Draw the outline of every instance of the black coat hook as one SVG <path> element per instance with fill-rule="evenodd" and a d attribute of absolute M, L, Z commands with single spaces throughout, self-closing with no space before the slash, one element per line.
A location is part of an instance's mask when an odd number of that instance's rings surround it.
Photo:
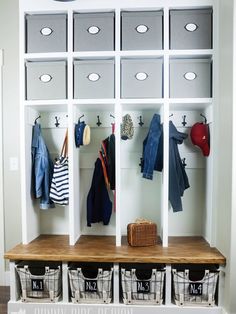
<path fill-rule="evenodd" d="M 184 168 L 187 166 L 186 161 L 185 163 L 186 159 L 187 158 L 183 158 L 182 160 L 182 164 Z"/>
<path fill-rule="evenodd" d="M 97 123 L 96 123 L 98 127 L 102 124 L 100 120 L 99 114 L 97 117 Z"/>
<path fill-rule="evenodd" d="M 142 120 L 142 116 L 139 116 L 138 119 L 139 119 L 139 123 L 138 123 L 141 127 L 145 124 L 144 123 Z"/>
<path fill-rule="evenodd" d="M 169 115 L 169 117 L 170 119 L 173 115 L 173 113 Z"/>
<path fill-rule="evenodd" d="M 183 115 L 182 118 L 183 118 L 182 125 L 185 126 L 187 124 L 186 119 L 186 115 Z"/>
<path fill-rule="evenodd" d="M 60 123 L 59 124 L 60 116 L 59 119 L 56 115 L 55 117 L 55 121 L 56 119 L 55 126 L 58 127 L 59 127 Z"/>
<path fill-rule="evenodd" d="M 201 113 L 200 112 L 200 117 L 201 115 L 204 119 L 204 123 L 207 124 L 207 120 L 206 116 Z"/>
<path fill-rule="evenodd" d="M 83 115 L 85 114 L 81 115 L 78 119 L 78 123 L 80 123 L 80 119 L 85 116 Z"/>
<path fill-rule="evenodd" d="M 41 118 L 40 114 L 35 120 L 34 123 L 35 125 L 37 122 L 37 120 Z"/>

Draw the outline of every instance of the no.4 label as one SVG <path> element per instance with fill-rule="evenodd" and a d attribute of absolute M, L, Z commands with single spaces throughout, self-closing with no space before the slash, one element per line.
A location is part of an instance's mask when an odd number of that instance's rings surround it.
<path fill-rule="evenodd" d="M 195 296 L 200 296 L 202 295 L 203 285 L 202 283 L 190 283 L 189 288 L 189 294 Z"/>

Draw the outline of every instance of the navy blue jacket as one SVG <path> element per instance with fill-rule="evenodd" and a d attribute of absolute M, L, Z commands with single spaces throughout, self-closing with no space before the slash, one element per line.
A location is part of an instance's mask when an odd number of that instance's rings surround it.
<path fill-rule="evenodd" d="M 112 211 L 112 203 L 110 200 L 108 192 L 105 183 L 102 166 L 101 159 L 97 158 L 93 175 L 91 187 L 87 197 L 87 226 L 91 226 L 91 223 L 103 222 L 104 225 L 108 225 L 109 223 Z"/>

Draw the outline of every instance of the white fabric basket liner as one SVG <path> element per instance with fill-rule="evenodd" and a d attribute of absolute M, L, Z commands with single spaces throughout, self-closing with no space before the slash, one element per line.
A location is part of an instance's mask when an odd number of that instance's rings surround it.
<path fill-rule="evenodd" d="M 137 283 L 144 280 L 138 279 L 136 275 L 136 269 L 126 270 L 122 267 L 121 272 L 122 287 L 123 295 L 123 302 L 126 304 L 150 304 L 161 305 L 163 301 L 163 291 L 165 274 L 165 270 L 152 269 L 152 273 L 150 278 L 144 281 L 149 281 L 150 289 L 150 293 L 143 293 L 137 292 Z"/>
<path fill-rule="evenodd" d="M 113 268 L 110 270 L 103 270 L 102 268 L 98 268 L 97 276 L 94 278 L 84 277 L 81 267 L 76 269 L 68 269 L 69 275 L 69 279 L 72 297 L 71 298 L 73 303 L 110 303 L 112 298 L 112 278 Z M 96 292 L 85 291 L 85 284 L 86 280 L 92 280 L 97 281 L 97 287 Z"/>
<path fill-rule="evenodd" d="M 215 306 L 215 297 L 217 284 L 219 275 L 219 271 L 210 272 L 212 271 L 206 270 L 205 271 L 203 278 L 199 280 L 193 281 L 189 279 L 189 269 L 182 271 L 177 271 L 176 269 L 172 269 L 173 277 L 174 289 L 174 293 L 175 303 L 180 306 L 185 306 L 183 305 L 192 306 Z M 202 283 L 202 295 L 198 296 L 190 295 L 189 290 L 189 285 L 192 283 Z"/>
<path fill-rule="evenodd" d="M 46 266 L 44 275 L 35 275 L 31 273 L 29 268 L 26 264 L 24 267 L 18 267 L 16 264 L 16 269 L 20 279 L 21 291 L 22 293 L 21 298 L 22 302 L 58 302 L 61 294 L 61 270 L 59 265 L 57 269 L 50 269 L 50 267 Z M 43 291 L 32 291 L 32 280 L 36 280 L 43 280 Z"/>

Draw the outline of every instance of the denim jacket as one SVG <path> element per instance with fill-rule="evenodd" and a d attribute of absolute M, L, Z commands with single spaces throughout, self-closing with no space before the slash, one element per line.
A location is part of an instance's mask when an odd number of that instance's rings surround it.
<path fill-rule="evenodd" d="M 40 209 L 47 209 L 55 207 L 54 203 L 50 200 L 49 196 L 50 188 L 53 172 L 53 163 L 49 155 L 47 147 L 41 134 L 41 129 L 40 124 L 36 123 L 33 127 L 32 142 L 31 146 L 32 160 L 32 191 L 35 198 L 40 198 Z"/>
<path fill-rule="evenodd" d="M 153 178 L 153 170 L 162 171 L 163 165 L 163 128 L 160 122 L 160 115 L 158 114 L 154 114 L 154 115 L 151 122 L 148 134 L 143 143 L 143 154 L 141 164 L 141 171 L 143 174 L 143 178 L 149 179 L 152 180 Z"/>

